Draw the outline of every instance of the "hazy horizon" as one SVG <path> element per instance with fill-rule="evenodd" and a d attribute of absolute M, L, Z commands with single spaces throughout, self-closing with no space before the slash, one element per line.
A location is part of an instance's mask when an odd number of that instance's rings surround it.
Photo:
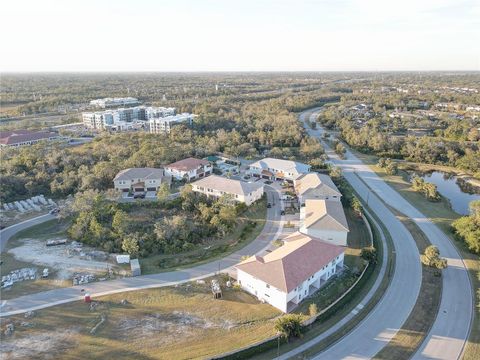
<path fill-rule="evenodd" d="M 196 1 L 110 0 L 71 2 L 55 0 L 19 0 L 1 4 L 0 31 L 4 34 L 0 69 L 2 73 L 46 72 L 96 72 L 163 72 L 167 73 L 206 72 L 416 72 L 480 71 L 480 46 L 473 45 L 480 42 L 480 2 L 473 0 L 432 0 L 418 1 L 344 0 L 294 1 L 288 0 L 230 1 L 210 0 Z"/>

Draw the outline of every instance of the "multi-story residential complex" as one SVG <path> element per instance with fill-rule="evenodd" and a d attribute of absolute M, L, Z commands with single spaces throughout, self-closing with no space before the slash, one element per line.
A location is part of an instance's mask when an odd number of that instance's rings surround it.
<path fill-rule="evenodd" d="M 241 288 L 255 296 L 260 300 L 268 303 L 284 312 L 288 312 L 292 310 L 305 298 L 311 295 L 326 283 L 328 279 L 343 268 L 344 256 L 344 247 L 328 243 L 318 238 L 296 232 L 284 238 L 284 245 L 263 256 L 252 256 L 236 265 L 238 283 Z"/>
<path fill-rule="evenodd" d="M 340 201 L 342 195 L 336 186 L 328 175 L 315 173 L 308 173 L 300 176 L 294 180 L 294 186 L 298 199 L 300 205 L 304 205 L 306 199 L 314 199 L 335 200 Z"/>
<path fill-rule="evenodd" d="M 167 174 L 178 180 L 182 180 L 189 181 L 207 176 L 212 173 L 213 168 L 210 162 L 206 160 L 193 158 L 187 158 L 165 166 L 165 170 Z"/>
<path fill-rule="evenodd" d="M 248 171 L 252 176 L 275 180 L 273 179 L 286 180 L 292 182 L 301 175 L 307 173 L 311 170 L 309 165 L 298 162 L 287 160 L 271 158 L 265 158 L 249 165 L 249 169 Z"/>
<path fill-rule="evenodd" d="M 82 114 L 84 126 L 91 129 L 104 130 L 128 130 L 133 129 L 146 128 L 149 120 L 165 117 L 174 117 L 175 112 L 175 108 L 153 107 L 137 106 L 135 107 L 114 109 L 94 112 L 86 112 Z M 167 129 L 171 128 L 168 124 Z"/>
<path fill-rule="evenodd" d="M 148 120 L 158 118 L 162 118 L 176 115 L 176 108 L 170 107 L 171 108 L 159 107 L 146 107 L 144 108 L 145 114 L 145 120 Z"/>
<path fill-rule="evenodd" d="M 93 106 L 101 108 L 115 107 L 130 106 L 136 105 L 140 103 L 141 102 L 137 99 L 132 97 L 127 97 L 123 98 L 107 98 L 92 100 L 90 101 L 90 105 Z"/>
<path fill-rule="evenodd" d="M 158 168 L 129 168 L 118 173 L 114 179 L 114 189 L 124 192 L 130 192 L 128 191 L 136 192 L 157 191 L 162 183 L 166 183 L 170 185 L 171 181 L 171 177 L 165 174 L 164 169 Z"/>
<path fill-rule="evenodd" d="M 164 117 L 157 118 L 153 118 L 149 120 L 149 127 L 150 133 L 169 133 L 174 126 L 182 124 L 186 124 L 190 126 L 192 125 L 195 115 L 187 113 L 182 113 L 182 114 Z"/>
<path fill-rule="evenodd" d="M 59 134 L 54 132 L 46 131 L 16 130 L 11 131 L 5 131 L 0 132 L 0 146 L 12 146 L 10 147 L 28 146 L 37 143 L 41 141 L 49 141 L 56 140 L 61 138 Z"/>
<path fill-rule="evenodd" d="M 260 182 L 253 182 L 251 183 L 238 180 L 235 180 L 215 175 L 212 175 L 196 181 L 192 183 L 192 190 L 204 194 L 209 197 L 220 197 L 224 195 L 230 195 L 234 201 L 242 202 L 249 206 L 263 196 L 264 190 L 264 185 Z"/>
<path fill-rule="evenodd" d="M 315 237 L 322 239 L 329 243 L 342 246 L 346 246 L 349 229 L 345 214 L 341 202 L 337 200 L 311 199 L 305 199 L 305 207 L 301 207 L 300 214 L 300 232 Z"/>

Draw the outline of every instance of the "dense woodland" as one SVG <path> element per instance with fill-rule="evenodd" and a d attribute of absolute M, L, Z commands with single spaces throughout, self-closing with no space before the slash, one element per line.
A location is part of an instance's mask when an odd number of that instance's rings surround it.
<path fill-rule="evenodd" d="M 401 93 L 391 91 L 376 93 L 373 84 L 366 87 L 370 92 L 358 93 L 365 88 L 364 84 L 352 85 L 352 93 L 343 95 L 339 103 L 330 105 L 319 117 L 320 122 L 330 128 L 337 128 L 342 138 L 351 146 L 363 152 L 376 154 L 381 156 L 417 162 L 452 166 L 469 172 L 480 178 L 480 111 L 469 113 L 464 110 L 467 105 L 480 105 L 480 96 L 477 92 L 469 95 L 442 89 L 428 92 L 419 90 Z M 358 114 L 347 109 L 362 103 L 368 104 L 371 109 L 366 116 L 358 118 Z M 437 111 L 435 104 L 453 104 L 449 111 Z M 423 132 L 421 136 L 411 134 L 410 130 L 419 130 Z"/>
<path fill-rule="evenodd" d="M 308 162 L 314 169 L 324 167 L 324 150 L 316 139 L 308 137 L 297 118 L 297 112 L 320 105 L 328 104 L 317 120 L 326 127 L 338 129 L 343 140 L 356 149 L 386 158 L 452 166 L 467 171 L 480 178 L 480 114 L 466 111 L 467 106 L 480 105 L 480 93 L 473 91 L 480 82 L 478 73 L 396 73 L 390 74 L 344 73 L 286 73 L 282 74 L 262 73 L 204 74 L 35 74 L 2 76 L 0 129 L 27 127 L 38 128 L 40 124 L 70 121 L 87 108 L 90 99 L 103 97 L 136 96 L 145 104 L 176 107 L 178 111 L 198 114 L 193 128 L 177 127 L 168 135 L 137 133 L 100 134 L 90 143 L 73 147 L 60 144 L 39 144 L 19 149 L 2 149 L 0 167 L 0 202 L 12 201 L 40 194 L 59 198 L 91 191 L 103 191 L 112 187 L 112 180 L 118 171 L 130 167 L 158 167 L 189 156 L 202 157 L 220 152 L 233 157 L 257 158 L 265 155 Z M 79 215 L 94 231 L 103 222 L 87 213 Z M 111 222 L 120 209 L 114 205 L 101 203 Z M 351 109 L 360 104 L 367 104 L 368 111 L 359 114 Z M 115 250 L 122 246 L 112 237 L 107 244 Z M 438 110 L 438 104 L 451 104 L 452 108 Z M 424 131 L 421 137 L 412 133 L 411 129 Z M 185 242 L 195 243 L 194 235 Z M 457 230 L 458 237 L 469 237 Z M 65 114 L 64 118 L 57 119 L 57 114 Z M 337 151 L 343 153 L 339 143 Z"/>
<path fill-rule="evenodd" d="M 314 166 L 322 166 L 320 158 L 323 153 L 323 148 L 317 140 L 306 136 L 304 130 L 292 110 L 299 110 L 339 98 L 330 89 L 321 87 L 315 90 L 298 93 L 294 91 L 284 94 L 280 92 L 271 98 L 263 93 L 241 93 L 230 96 L 209 97 L 185 105 L 179 104 L 181 111 L 189 111 L 199 115 L 192 129 L 177 127 L 168 135 L 153 135 L 145 133 L 104 134 L 97 137 L 90 143 L 75 147 L 50 144 L 39 144 L 31 147 L 19 149 L 3 149 L 0 170 L 3 176 L 0 180 L 0 201 L 9 201 L 42 193 L 56 197 L 61 197 L 81 191 L 90 190 L 104 190 L 112 186 L 112 180 L 117 172 L 125 168 L 146 166 L 157 167 L 191 156 L 202 157 L 219 152 L 236 157 L 254 158 L 269 152 L 271 156 L 299 159 L 310 163 Z"/>
<path fill-rule="evenodd" d="M 181 253 L 192 249 L 197 245 L 209 239 L 224 236 L 235 226 L 237 217 L 247 209 L 244 204 L 234 204 L 232 200 L 227 197 L 223 197 L 216 200 L 207 199 L 204 195 L 192 192 L 191 187 L 187 185 L 183 189 L 180 197 L 174 200 L 151 202 L 120 203 L 108 199 L 103 192 L 91 190 L 77 193 L 73 201 L 63 216 L 73 217 L 73 222 L 68 232 L 71 239 L 83 242 L 110 252 L 120 252 L 124 251 L 134 256 L 139 255 L 143 257 L 148 255 Z"/>

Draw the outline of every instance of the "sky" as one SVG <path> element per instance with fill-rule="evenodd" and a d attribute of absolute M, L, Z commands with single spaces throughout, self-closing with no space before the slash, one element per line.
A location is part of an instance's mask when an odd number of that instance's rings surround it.
<path fill-rule="evenodd" d="M 480 70 L 480 0 L 192 0 L 17 0 L 0 2 L 0 72 L 67 71 L 383 71 Z"/>

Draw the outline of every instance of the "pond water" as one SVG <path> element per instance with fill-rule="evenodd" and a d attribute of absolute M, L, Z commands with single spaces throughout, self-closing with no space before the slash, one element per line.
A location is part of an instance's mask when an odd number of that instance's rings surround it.
<path fill-rule="evenodd" d="M 468 192 L 468 184 L 462 183 L 462 180 L 451 174 L 439 171 L 435 171 L 424 175 L 421 177 L 426 181 L 435 184 L 439 193 L 450 201 L 453 210 L 462 215 L 469 215 L 469 203 L 474 200 L 480 200 L 480 194 Z"/>

